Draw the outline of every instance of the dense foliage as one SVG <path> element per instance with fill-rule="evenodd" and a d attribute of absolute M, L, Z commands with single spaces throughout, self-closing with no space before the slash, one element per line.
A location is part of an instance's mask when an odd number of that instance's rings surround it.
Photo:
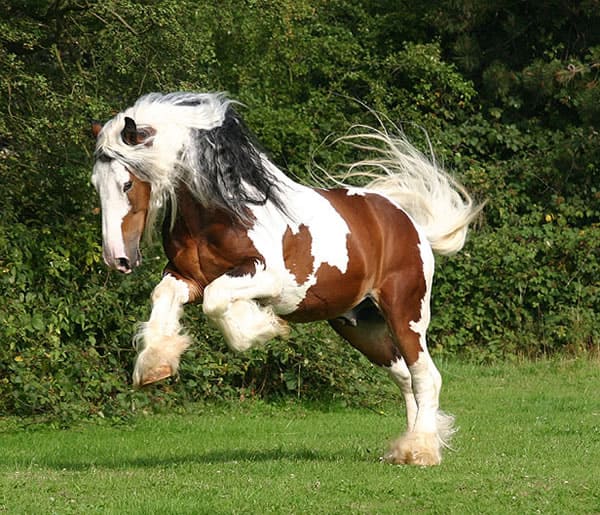
<path fill-rule="evenodd" d="M 197 344 L 184 358 L 180 383 L 135 393 L 127 387 L 134 353 L 130 341 L 137 322 L 148 317 L 150 293 L 164 263 L 159 247 L 147 246 L 145 264 L 130 278 L 109 273 L 101 262 L 97 198 L 89 183 L 93 145 L 88 128 L 90 119 L 106 119 L 148 90 L 226 90 L 246 105 L 242 114 L 277 162 L 304 181 L 311 181 L 312 159 L 328 168 L 351 159 L 350 150 L 325 143 L 355 122 L 376 122 L 363 103 L 404 128 L 425 151 L 424 127 L 440 160 L 480 199 L 489 202 L 463 253 L 438 262 L 430 340 L 434 354 L 467 354 L 480 361 L 508 356 L 597 349 L 600 341 L 600 31 L 600 10 L 597 0 L 577 2 L 437 1 L 412 2 L 340 0 L 224 0 L 220 2 L 149 0 L 5 0 L 0 7 L 0 363 L 0 411 L 21 414 L 43 413 L 67 417 L 80 413 L 120 413 L 154 400 L 293 392 L 299 394 L 352 396 L 380 375 L 321 325 L 296 327 L 291 339 L 239 357 L 227 351 L 218 334 L 206 325 L 199 308 L 188 308 L 185 321 Z"/>

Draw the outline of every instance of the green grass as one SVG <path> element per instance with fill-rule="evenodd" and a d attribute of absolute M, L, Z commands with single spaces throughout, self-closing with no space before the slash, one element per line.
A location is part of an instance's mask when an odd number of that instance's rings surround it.
<path fill-rule="evenodd" d="M 24 429 L 19 421 L 0 419 L 0 513 L 343 513 L 600 513 L 600 363 L 589 360 L 577 360 L 490 366 L 447 363 L 440 365 L 445 381 L 442 406 L 456 415 L 460 430 L 455 440 L 456 451 L 446 453 L 442 466 L 432 468 L 400 467 L 378 462 L 387 442 L 399 434 L 403 426 L 403 407 L 399 402 L 375 403 L 377 409 L 326 408 L 290 402 L 277 405 L 249 402 L 218 406 L 200 405 L 181 414 L 139 415 L 123 425 L 85 424 L 70 430 Z"/>

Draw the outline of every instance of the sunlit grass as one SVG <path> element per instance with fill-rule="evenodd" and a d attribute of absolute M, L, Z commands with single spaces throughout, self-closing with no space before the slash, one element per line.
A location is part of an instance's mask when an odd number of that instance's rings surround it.
<path fill-rule="evenodd" d="M 121 426 L 85 424 L 70 430 L 24 429 L 13 421 L 0 421 L 2 448 L 0 455 L 0 513 L 506 513 L 595 513 L 600 511 L 600 368 L 597 362 L 581 360 L 484 367 L 455 363 L 441 364 L 445 383 L 442 406 L 456 415 L 460 430 L 454 442 L 455 451 L 446 452 L 443 465 L 431 469 L 391 466 L 378 461 L 387 443 L 403 429 L 403 406 L 393 400 L 374 410 L 295 404 L 236 403 L 219 406 L 198 405 L 178 414 L 139 416 Z"/>

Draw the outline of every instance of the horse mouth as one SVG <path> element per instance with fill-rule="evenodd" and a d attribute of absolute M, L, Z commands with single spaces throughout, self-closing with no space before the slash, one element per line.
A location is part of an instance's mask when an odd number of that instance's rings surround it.
<path fill-rule="evenodd" d="M 115 259 L 113 266 L 116 270 L 124 274 L 130 274 L 136 267 L 140 265 L 141 261 L 141 254 L 138 249 L 135 253 L 135 259 L 133 260 L 128 257 L 120 257 Z"/>

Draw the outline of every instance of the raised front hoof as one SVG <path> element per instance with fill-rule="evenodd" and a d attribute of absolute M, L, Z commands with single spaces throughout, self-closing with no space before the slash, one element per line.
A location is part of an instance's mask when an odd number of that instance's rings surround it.
<path fill-rule="evenodd" d="M 155 383 L 168 378 L 173 375 L 173 371 L 170 365 L 165 364 L 147 371 L 139 377 L 134 377 L 134 386 L 139 388 Z"/>
<path fill-rule="evenodd" d="M 141 353 L 137 356 L 133 374 L 133 386 L 140 387 L 151 384 L 177 374 L 180 356 L 190 344 L 190 339 L 185 335 L 160 336 L 152 338 L 145 334 L 144 336 L 145 340 L 150 341 L 153 345 L 145 347 Z"/>
<path fill-rule="evenodd" d="M 384 461 L 393 464 L 402 464 L 422 466 L 428 466 L 439 465 L 441 462 L 441 452 L 439 440 L 435 433 L 423 433 L 407 432 L 392 444 L 390 450 L 384 457 Z"/>

